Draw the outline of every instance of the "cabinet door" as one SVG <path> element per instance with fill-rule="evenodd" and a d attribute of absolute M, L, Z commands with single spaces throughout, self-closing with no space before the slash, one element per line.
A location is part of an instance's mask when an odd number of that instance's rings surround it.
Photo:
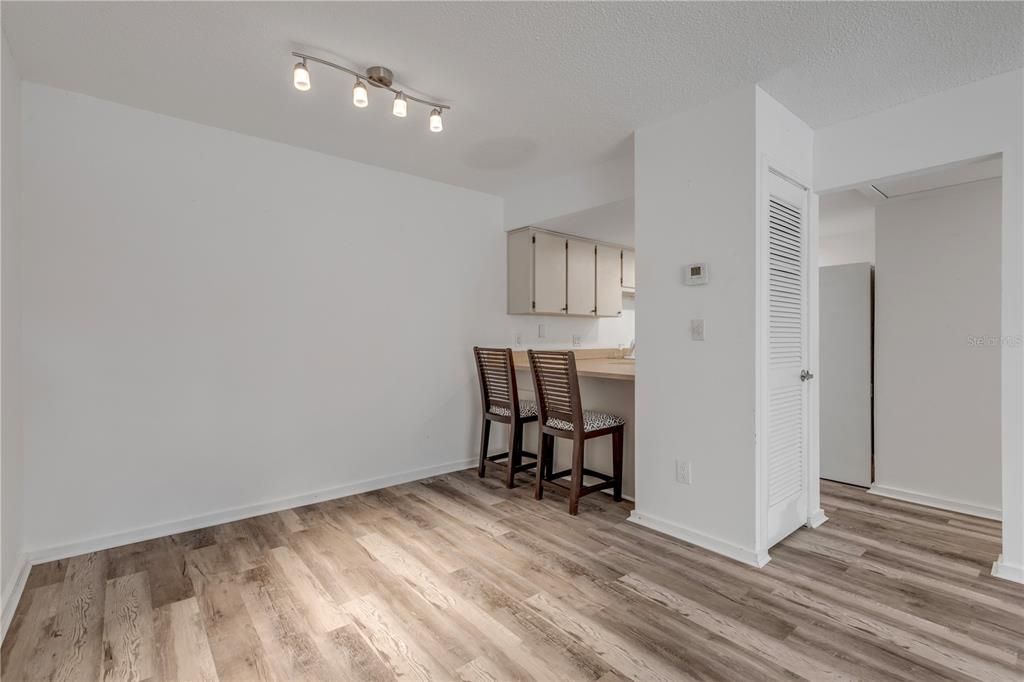
<path fill-rule="evenodd" d="M 529 314 L 533 312 L 533 251 L 532 232 L 528 230 L 517 230 L 508 233 L 507 238 L 507 313 L 512 314 Z"/>
<path fill-rule="evenodd" d="M 622 286 L 624 289 L 635 290 L 635 250 L 622 250 Z"/>
<path fill-rule="evenodd" d="M 621 249 L 602 245 L 598 245 L 596 256 L 596 315 L 601 316 L 616 316 L 622 313 L 621 261 Z"/>
<path fill-rule="evenodd" d="M 569 238 L 567 252 L 568 271 L 567 282 L 567 312 L 571 315 L 594 315 L 596 298 L 595 285 L 595 243 Z"/>
<path fill-rule="evenodd" d="M 555 313 L 564 314 L 566 309 L 566 238 L 539 232 L 534 234 L 534 313 Z"/>

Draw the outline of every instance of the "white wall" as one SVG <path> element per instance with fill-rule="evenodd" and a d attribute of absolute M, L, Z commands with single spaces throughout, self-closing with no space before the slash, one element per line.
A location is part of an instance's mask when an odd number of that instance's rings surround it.
<path fill-rule="evenodd" d="M 592 167 L 580 172 L 541 180 L 505 194 L 504 223 L 507 229 L 539 224 L 546 221 L 633 197 L 634 161 L 633 155 L 625 155 Z"/>
<path fill-rule="evenodd" d="M 821 234 L 819 244 L 819 263 L 821 267 L 854 263 L 875 263 L 876 243 L 875 233 L 872 229 L 853 232 L 847 232 L 832 234 Z M 825 220 L 823 216 L 821 221 L 824 226 Z"/>
<path fill-rule="evenodd" d="M 635 179 L 639 355 L 636 383 L 636 510 L 631 519 L 748 563 L 760 565 L 768 560 L 761 504 L 765 482 L 756 450 L 758 375 L 757 258 L 761 177 L 767 164 L 809 184 L 813 149 L 811 129 L 758 88 L 747 88 L 636 132 Z M 707 262 L 711 278 L 708 286 L 688 287 L 682 284 L 682 267 L 689 262 Z M 676 460 L 691 462 L 692 483 L 687 486 L 675 482 Z M 689 320 L 705 319 L 705 341 L 690 340 Z M 811 510 L 819 508 L 816 489 L 811 496 Z M 813 201 L 808 214 L 816 221 L 817 204 Z"/>
<path fill-rule="evenodd" d="M 577 235 L 587 238 L 630 247 L 634 247 L 634 235 L 635 209 L 631 186 L 629 198 L 606 203 L 581 211 L 538 222 L 534 225 L 562 233 Z M 632 177 L 630 173 L 630 186 L 632 183 Z"/>
<path fill-rule="evenodd" d="M 24 464 L 22 446 L 20 395 L 21 346 L 20 340 L 19 250 L 20 233 L 19 212 L 21 187 L 20 182 L 20 104 L 21 80 L 4 36 L 0 33 L 2 40 L 0 63 L 2 67 L 2 92 L 0 98 L 2 133 L 0 140 L 0 169 L 2 173 L 2 193 L 0 197 L 2 232 L 0 236 L 2 311 L 0 334 L 2 338 L 2 356 L 0 360 L 0 414 L 0 527 L 0 610 L 3 620 L 1 630 L 5 631 L 13 612 L 12 596 L 23 565 L 23 547 L 24 501 L 23 486 Z"/>
<path fill-rule="evenodd" d="M 882 203 L 877 210 L 876 319 L 875 332 L 876 486 L 881 492 L 910 493 L 935 504 L 955 508 L 965 505 L 1000 516 L 1000 346 L 1000 284 L 1001 180 L 994 179 L 930 191 Z"/>
<path fill-rule="evenodd" d="M 530 315 L 509 315 L 505 321 L 505 335 L 498 340 L 505 346 L 522 349 L 568 349 L 573 347 L 573 337 L 578 337 L 580 348 L 609 348 L 628 347 L 635 334 L 635 297 L 623 296 L 623 313 L 621 317 L 592 319 L 572 317 Z"/>
<path fill-rule="evenodd" d="M 162 535 L 172 522 L 226 514 L 245 515 L 276 500 L 287 506 L 318 490 L 328 496 L 465 465 L 476 454 L 478 393 L 470 347 L 503 341 L 505 239 L 499 198 L 28 83 L 24 87 L 24 367 L 27 529 L 31 550 L 64 555 L 94 537 L 99 545 L 134 539 L 133 531 Z"/>
<path fill-rule="evenodd" d="M 754 408 L 755 404 L 755 194 L 756 190 L 755 91 L 750 87 L 660 123 L 640 128 L 635 134 L 637 285 L 637 332 L 640 343 L 636 382 L 636 519 L 734 556 L 749 558 L 755 546 Z M 682 285 L 682 266 L 689 262 L 708 262 L 712 283 L 701 288 Z M 675 481 L 676 459 L 691 461 L 693 484 L 685 487 Z M 706 342 L 690 341 L 689 319 L 706 319 Z"/>
<path fill-rule="evenodd" d="M 1009 341 L 1001 344 L 1001 438 L 1003 525 L 1003 555 L 993 568 L 996 575 L 1024 583 L 1024 360 L 1020 344 L 1012 341 L 1021 337 L 1024 326 L 1024 147 L 1021 122 L 1024 118 L 1024 71 L 1018 70 L 932 95 L 887 110 L 815 131 L 815 189 L 820 192 L 849 188 L 862 183 L 996 154 L 1002 154 L 1001 263 L 1001 335 Z"/>
<path fill-rule="evenodd" d="M 820 197 L 819 225 L 819 267 L 863 262 L 874 263 L 875 257 L 875 204 L 862 197 L 856 189 Z"/>

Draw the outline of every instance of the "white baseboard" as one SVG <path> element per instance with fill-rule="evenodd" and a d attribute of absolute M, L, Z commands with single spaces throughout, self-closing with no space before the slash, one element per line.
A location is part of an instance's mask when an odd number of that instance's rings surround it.
<path fill-rule="evenodd" d="M 748 565 L 760 568 L 769 562 L 770 558 L 767 552 L 758 552 L 744 548 L 726 541 L 706 535 L 697 531 L 654 516 L 634 510 L 629 517 L 629 521 L 698 546 Z"/>
<path fill-rule="evenodd" d="M 16 578 L 5 587 L 2 597 L 2 611 L 0 625 L 0 642 L 6 636 L 7 630 L 10 625 L 28 579 L 29 573 L 32 565 L 26 556 L 22 554 L 16 559 Z"/>
<path fill-rule="evenodd" d="M 807 527 L 812 529 L 820 526 L 828 520 L 822 508 L 819 508 L 810 514 L 806 523 Z"/>
<path fill-rule="evenodd" d="M 33 565 L 157 538 L 172 534 L 190 531 L 292 508 L 367 492 L 469 468 L 477 465 L 477 458 L 471 458 L 409 471 L 398 474 L 375 478 L 291 497 L 258 503 L 98 537 L 61 545 L 34 549 L 26 554 Z"/>
<path fill-rule="evenodd" d="M 997 560 L 993 565 L 991 575 L 995 577 L 1014 582 L 1020 583 L 1024 583 L 1024 566 L 1013 565 L 1003 561 L 1003 555 L 1000 555 Z"/>
<path fill-rule="evenodd" d="M 1000 509 L 981 506 L 956 500 L 944 498 L 882 485 L 875 484 L 868 489 L 867 493 L 936 508 L 989 519 L 1002 520 L 1002 514 Z"/>

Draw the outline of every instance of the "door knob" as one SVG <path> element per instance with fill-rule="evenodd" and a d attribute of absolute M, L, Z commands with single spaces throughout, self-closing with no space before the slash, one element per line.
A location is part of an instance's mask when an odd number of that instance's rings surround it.
<path fill-rule="evenodd" d="M 814 374 L 803 368 L 800 375 L 800 381 L 805 382 L 814 378 Z"/>

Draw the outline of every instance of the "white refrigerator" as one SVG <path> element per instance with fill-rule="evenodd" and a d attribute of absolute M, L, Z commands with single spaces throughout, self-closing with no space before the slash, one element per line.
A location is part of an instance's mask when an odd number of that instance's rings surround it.
<path fill-rule="evenodd" d="M 820 476 L 825 479 L 862 486 L 870 486 L 873 480 L 873 409 L 872 405 L 873 331 L 873 266 L 869 263 L 853 263 L 819 268 L 820 341 Z"/>

